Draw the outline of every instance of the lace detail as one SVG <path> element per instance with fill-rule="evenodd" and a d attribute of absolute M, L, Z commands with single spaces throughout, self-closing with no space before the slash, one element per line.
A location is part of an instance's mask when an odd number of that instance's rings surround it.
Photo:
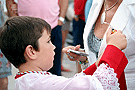
<path fill-rule="evenodd" d="M 92 29 L 89 34 L 87 40 L 88 38 L 87 42 L 88 40 L 88 44 L 89 50 L 90 50 L 94 53 L 96 54 L 96 58 L 98 58 L 98 54 L 101 44 L 101 43 L 103 39 L 100 39 L 95 36 L 94 31 L 95 25 L 93 25 Z"/>
<path fill-rule="evenodd" d="M 104 89 L 105 90 L 120 90 L 118 80 L 119 79 L 115 76 L 118 74 L 114 73 L 114 69 L 109 67 L 109 65 L 105 65 L 104 63 L 100 65 L 94 73 L 93 75 L 100 81 Z"/>

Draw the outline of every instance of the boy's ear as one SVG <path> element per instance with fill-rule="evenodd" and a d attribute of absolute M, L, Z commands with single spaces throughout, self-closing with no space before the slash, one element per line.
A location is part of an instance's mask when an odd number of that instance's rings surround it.
<path fill-rule="evenodd" d="M 25 58 L 28 58 L 32 60 L 35 60 L 37 57 L 35 49 L 30 45 L 28 45 L 25 50 L 24 54 Z"/>

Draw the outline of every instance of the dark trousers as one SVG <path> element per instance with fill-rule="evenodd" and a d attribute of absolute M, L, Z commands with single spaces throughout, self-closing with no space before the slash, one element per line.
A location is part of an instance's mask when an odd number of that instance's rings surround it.
<path fill-rule="evenodd" d="M 53 60 L 54 65 L 53 66 L 48 72 L 52 72 L 51 73 L 56 75 L 61 76 L 61 57 L 62 43 L 62 39 L 61 26 L 57 25 L 59 26 L 56 26 L 53 30 L 52 28 L 51 36 L 51 40 L 52 42 L 55 46 L 56 47 L 55 51 L 54 62 Z"/>
<path fill-rule="evenodd" d="M 81 48 L 84 48 L 83 39 L 83 34 L 85 25 L 85 21 L 84 21 L 80 19 L 78 20 L 80 21 L 75 21 L 73 18 L 73 44 L 74 46 L 79 45 L 81 45 Z"/>

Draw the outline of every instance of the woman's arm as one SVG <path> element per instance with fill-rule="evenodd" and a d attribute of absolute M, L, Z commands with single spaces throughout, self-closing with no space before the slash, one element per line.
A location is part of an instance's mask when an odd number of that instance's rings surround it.
<path fill-rule="evenodd" d="M 17 8 L 17 4 L 13 1 L 15 0 L 6 0 L 7 13 L 8 16 L 10 17 L 14 16 L 18 16 Z"/>
<path fill-rule="evenodd" d="M 59 0 L 60 13 L 59 16 L 61 19 L 62 17 L 64 21 L 64 19 L 67 11 L 68 5 L 68 0 Z M 63 23 L 63 22 L 59 20 L 58 23 L 58 25 L 62 25 Z"/>

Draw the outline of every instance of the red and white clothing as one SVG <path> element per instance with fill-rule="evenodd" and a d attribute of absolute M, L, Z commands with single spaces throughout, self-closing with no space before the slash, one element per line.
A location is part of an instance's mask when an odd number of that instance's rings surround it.
<path fill-rule="evenodd" d="M 102 90 L 106 89 L 110 90 L 111 89 L 115 90 L 119 90 L 119 85 L 118 81 L 123 73 L 124 69 L 126 66 L 128 62 L 123 52 L 114 46 L 110 45 L 108 45 L 103 55 L 100 60 L 98 67 L 98 69 L 94 64 L 90 66 L 85 70 L 81 73 L 77 74 L 72 78 L 67 78 L 60 76 L 53 75 L 45 71 L 42 73 L 41 74 L 37 73 L 30 73 L 19 75 L 16 76 L 15 86 L 15 90 Z"/>

